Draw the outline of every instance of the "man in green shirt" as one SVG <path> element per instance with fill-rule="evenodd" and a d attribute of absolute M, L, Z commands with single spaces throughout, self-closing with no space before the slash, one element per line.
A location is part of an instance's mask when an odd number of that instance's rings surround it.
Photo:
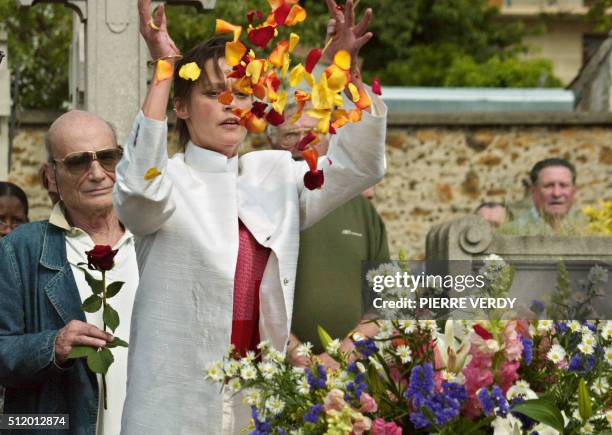
<path fill-rule="evenodd" d="M 333 338 L 343 339 L 341 347 L 342 351 L 352 351 L 353 345 L 350 335 L 355 331 L 363 337 L 375 335 L 377 327 L 368 321 L 363 301 L 370 299 L 362 294 L 362 261 L 383 261 L 389 259 L 389 250 L 384 222 L 368 199 L 361 194 L 335 210 L 315 225 L 301 232 L 294 302 L 292 328 L 288 352 L 293 364 L 306 365 L 307 359 L 295 351 L 302 342 L 310 342 L 313 346 L 313 353 L 318 355 L 324 364 L 333 367 L 337 365 L 324 351 L 319 342 L 316 325 L 324 327 Z M 303 114 L 294 124 L 286 123 L 267 132 L 272 148 L 290 151 L 296 160 L 302 159 L 296 145 L 319 121 Z M 325 155 L 328 145 L 328 138 L 322 137 L 316 148 L 320 155 Z M 288 106 L 286 112 L 296 109 Z"/>

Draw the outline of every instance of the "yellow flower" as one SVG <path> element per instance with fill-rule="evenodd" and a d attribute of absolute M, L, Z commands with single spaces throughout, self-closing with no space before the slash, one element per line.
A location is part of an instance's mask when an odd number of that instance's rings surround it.
<path fill-rule="evenodd" d="M 187 80 L 197 81 L 201 74 L 201 70 L 196 62 L 191 62 L 186 64 L 185 64 L 180 68 L 179 73 L 179 77 Z"/>

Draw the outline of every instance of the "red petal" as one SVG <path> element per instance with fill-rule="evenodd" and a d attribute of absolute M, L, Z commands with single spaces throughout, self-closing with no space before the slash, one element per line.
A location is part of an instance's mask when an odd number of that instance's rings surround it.
<path fill-rule="evenodd" d="M 265 110 L 267 106 L 267 104 L 262 102 L 254 102 L 251 109 L 251 113 L 258 117 L 258 118 L 262 118 L 264 115 Z"/>
<path fill-rule="evenodd" d="M 277 25 L 281 26 L 286 23 L 285 22 L 290 11 L 292 6 L 288 3 L 283 3 L 282 5 L 277 8 L 274 12 L 274 18 Z"/>
<path fill-rule="evenodd" d="M 283 124 L 285 120 L 283 114 L 279 114 L 278 112 L 273 109 L 272 109 L 266 114 L 265 118 L 268 123 L 274 126 L 277 126 Z"/>
<path fill-rule="evenodd" d="M 270 85 L 275 92 L 277 91 L 281 83 L 280 79 L 278 77 L 274 71 L 272 70 L 266 79 L 268 84 Z"/>
<path fill-rule="evenodd" d="M 316 136 L 311 130 L 307 135 L 302 138 L 298 144 L 297 148 L 301 151 L 305 150 L 306 146 L 311 142 L 316 139 Z"/>
<path fill-rule="evenodd" d="M 312 190 L 318 189 L 322 187 L 324 183 L 324 175 L 322 170 L 316 170 L 315 172 L 309 171 L 304 175 L 304 184 L 307 189 Z"/>
<path fill-rule="evenodd" d="M 378 95 L 382 95 L 382 93 L 380 83 L 378 78 L 376 76 L 373 80 L 372 85 L 372 92 L 373 92 Z"/>
<path fill-rule="evenodd" d="M 336 134 L 336 129 L 331 125 L 330 124 L 329 130 L 329 134 Z"/>
<path fill-rule="evenodd" d="M 264 27 L 253 29 L 248 32 L 248 38 L 250 42 L 259 47 L 265 49 L 270 41 L 274 36 L 274 27 L 270 26 L 264 26 Z"/>
<path fill-rule="evenodd" d="M 492 339 L 493 335 L 487 330 L 485 328 L 478 324 L 477 324 L 473 326 L 474 331 L 482 338 L 485 340 Z"/>
<path fill-rule="evenodd" d="M 252 10 L 247 13 L 247 15 L 248 23 L 252 25 L 254 17 L 255 17 L 259 20 L 262 20 L 263 18 L 263 13 L 259 10 Z"/>
<path fill-rule="evenodd" d="M 308 73 L 312 73 L 312 71 L 317 63 L 321 57 L 322 53 L 322 50 L 318 48 L 314 48 L 316 49 L 311 49 L 309 53 L 308 54 L 305 64 L 305 69 Z"/>

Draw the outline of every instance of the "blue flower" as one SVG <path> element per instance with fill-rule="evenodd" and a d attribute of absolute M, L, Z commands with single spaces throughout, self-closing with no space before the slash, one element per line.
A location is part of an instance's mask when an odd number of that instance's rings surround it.
<path fill-rule="evenodd" d="M 264 420 L 260 420 L 258 412 L 256 406 L 251 406 L 251 411 L 255 426 L 255 430 L 251 432 L 251 435 L 268 435 L 271 429 L 271 423 Z"/>
<path fill-rule="evenodd" d="M 306 368 L 305 371 L 307 379 L 309 386 L 313 389 L 323 389 L 326 385 L 327 377 L 325 367 L 322 365 L 318 364 L 315 366 L 317 374 L 316 376 L 310 368 Z"/>
<path fill-rule="evenodd" d="M 354 342 L 356 350 L 365 358 L 368 358 L 375 353 L 376 353 L 377 349 L 375 342 L 369 338 L 368 339 L 360 340 Z"/>
<path fill-rule="evenodd" d="M 567 322 L 559 321 L 557 322 L 555 322 L 555 327 L 556 331 L 563 334 L 563 333 L 567 332 L 569 328 L 566 323 Z"/>
<path fill-rule="evenodd" d="M 319 416 L 323 410 L 324 408 L 322 404 L 317 404 L 310 407 L 309 412 L 305 414 L 303 418 L 304 422 L 316 423 L 318 420 Z"/>
<path fill-rule="evenodd" d="M 431 398 L 434 392 L 434 386 L 435 388 L 433 367 L 431 363 L 426 363 L 422 366 L 416 365 L 411 371 L 409 386 L 405 394 L 407 398 L 411 398 L 415 407 L 420 408 L 424 405 L 427 399 Z"/>
<path fill-rule="evenodd" d="M 533 342 L 532 340 L 527 338 L 521 337 L 521 340 L 523 347 L 522 355 L 523 353 L 523 359 L 526 365 L 530 365 L 533 359 Z"/>
<path fill-rule="evenodd" d="M 516 418 L 521 421 L 522 427 L 521 426 L 522 431 L 526 431 L 534 427 L 537 421 L 532 419 L 521 413 L 516 412 L 512 412 L 512 415 Z M 511 409 L 516 405 L 521 403 L 525 401 L 524 397 L 517 396 L 512 399 L 511 404 Z"/>
<path fill-rule="evenodd" d="M 586 374 L 592 370 L 596 364 L 596 354 L 582 355 L 579 351 L 571 358 L 568 366 L 569 370 L 582 374 Z"/>
<path fill-rule="evenodd" d="M 495 384 L 492 389 L 492 396 L 497 403 L 499 409 L 497 414 L 505 418 L 509 411 L 509 405 L 500 387 Z"/>
<path fill-rule="evenodd" d="M 486 388 L 481 388 L 477 393 L 477 397 L 484 411 L 485 415 L 489 416 L 493 414 L 494 410 L 494 403 L 490 396 L 489 392 Z"/>
<path fill-rule="evenodd" d="M 478 398 L 484 411 L 485 415 L 489 416 L 494 414 L 496 404 L 498 408 L 497 415 L 501 416 L 505 418 L 509 411 L 509 405 L 501 389 L 498 385 L 494 385 L 491 390 L 491 394 L 486 388 L 481 388 L 477 393 Z"/>
<path fill-rule="evenodd" d="M 584 322 L 584 326 L 585 326 L 592 332 L 596 332 L 596 326 L 593 324 L 587 321 L 588 322 Z"/>

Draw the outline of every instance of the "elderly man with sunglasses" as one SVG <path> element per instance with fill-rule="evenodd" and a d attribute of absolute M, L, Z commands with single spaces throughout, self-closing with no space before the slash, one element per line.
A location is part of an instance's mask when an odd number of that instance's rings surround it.
<path fill-rule="evenodd" d="M 138 282 L 138 272 L 132 235 L 119 222 L 112 205 L 112 192 L 115 181 L 115 167 L 123 154 L 112 129 L 103 119 L 87 112 L 71 111 L 61 116 L 53 123 L 46 136 L 47 162 L 43 168 L 50 192 L 55 192 L 62 200 L 54 206 L 49 220 L 23 225 L 0 242 L 0 383 L 7 387 L 4 413 L 51 414 L 69 414 L 69 434 L 118 434 L 125 395 L 127 366 L 127 349 L 119 347 L 113 349 L 115 360 L 105 377 L 108 405 L 104 410 L 100 396 L 101 377 L 88 369 L 85 359 L 68 359 L 69 352 L 76 346 L 85 345 L 101 348 L 113 341 L 113 335 L 103 331 L 102 312 L 85 313 L 80 305 L 92 292 L 80 267 L 87 262 L 86 252 L 96 245 L 108 245 L 118 250 L 113 269 L 105 273 L 107 282 L 125 281 L 123 288 L 110 302 L 118 312 L 121 322 L 114 334 L 124 339 L 128 339 L 132 305 Z M 95 278 L 100 278 L 99 271 L 89 271 Z"/>

